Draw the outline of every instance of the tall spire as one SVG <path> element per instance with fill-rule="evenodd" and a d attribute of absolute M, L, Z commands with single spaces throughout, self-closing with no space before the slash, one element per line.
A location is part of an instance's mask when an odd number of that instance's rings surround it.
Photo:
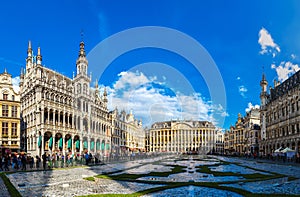
<path fill-rule="evenodd" d="M 80 44 L 79 57 L 86 57 L 85 50 L 85 48 L 84 50 L 85 45 L 83 41 L 81 41 Z"/>
<path fill-rule="evenodd" d="M 85 45 L 83 41 L 81 41 L 79 47 L 80 45 L 79 53 L 76 63 L 77 71 L 76 75 L 82 74 L 83 75 L 87 76 L 87 74 L 88 60 L 86 58 L 85 47 L 84 49 Z"/>

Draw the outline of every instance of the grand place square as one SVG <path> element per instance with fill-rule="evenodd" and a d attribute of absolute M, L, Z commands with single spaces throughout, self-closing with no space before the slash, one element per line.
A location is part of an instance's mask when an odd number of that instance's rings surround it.
<path fill-rule="evenodd" d="M 257 1 L 251 2 L 204 2 L 193 0 L 189 2 L 164 0 L 160 2 L 135 0 L 107 2 L 103 0 L 91 0 L 76 2 L 20 2 L 20 7 L 7 1 L 0 9 L 1 24 L 0 44 L 0 197 L 10 197 L 137 196 L 281 196 L 300 196 L 300 50 L 299 45 L 300 23 L 299 1 L 279 2 Z"/>

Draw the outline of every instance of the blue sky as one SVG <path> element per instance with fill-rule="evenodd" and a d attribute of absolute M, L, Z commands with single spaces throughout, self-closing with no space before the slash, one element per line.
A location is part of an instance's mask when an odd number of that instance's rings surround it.
<path fill-rule="evenodd" d="M 89 69 L 93 76 L 93 81 L 99 78 L 99 83 L 107 87 L 110 93 L 110 109 L 116 108 L 128 110 L 132 109 L 138 119 L 142 119 L 145 125 L 149 125 L 152 121 L 182 118 L 191 119 L 207 119 L 213 121 L 220 127 L 226 128 L 235 123 L 238 113 L 245 114 L 246 107 L 258 105 L 260 89 L 259 82 L 264 71 L 271 87 L 274 79 L 282 81 L 298 69 L 300 49 L 300 1 L 231 1 L 142 1 L 138 0 L 124 1 L 119 1 L 53 1 L 49 2 L 31 1 L 21 1 L 17 4 L 10 2 L 2 3 L 0 9 L 1 24 L 0 51 L 0 69 L 5 69 L 15 77 L 19 75 L 21 67 L 24 67 L 28 40 L 32 41 L 33 48 L 41 47 L 44 65 L 70 77 L 75 70 L 75 64 L 78 53 L 79 43 L 82 39 L 80 33 L 83 28 L 87 54 L 103 40 L 122 31 L 137 27 L 150 26 L 166 27 L 181 32 L 194 39 L 203 46 L 213 60 L 221 75 L 224 84 L 226 95 L 226 105 L 222 106 L 211 98 L 210 89 L 204 78 L 192 64 L 179 54 L 162 49 L 147 47 L 129 51 L 116 58 L 110 64 L 105 66 L 105 73 L 98 73 L 97 65 L 90 65 Z M 120 42 L 121 47 L 127 41 Z M 103 53 L 109 53 L 112 48 Z"/>

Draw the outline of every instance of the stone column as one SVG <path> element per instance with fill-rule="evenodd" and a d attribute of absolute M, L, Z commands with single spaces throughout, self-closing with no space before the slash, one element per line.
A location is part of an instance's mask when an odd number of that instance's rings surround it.
<path fill-rule="evenodd" d="M 65 148 L 66 150 L 65 143 L 65 136 L 62 136 L 63 145 L 62 146 L 62 152 L 65 157 Z"/>
<path fill-rule="evenodd" d="M 56 112 L 57 111 L 53 110 L 53 119 L 52 124 L 55 125 Z"/>
<path fill-rule="evenodd" d="M 90 140 L 91 140 L 89 136 L 87 139 L 88 147 L 87 148 L 89 154 L 90 152 L 90 143 L 91 145 Z"/>
<path fill-rule="evenodd" d="M 41 155 L 44 154 L 44 135 L 42 135 L 42 139 L 41 148 Z"/>
<path fill-rule="evenodd" d="M 52 139 L 53 137 L 52 144 L 52 153 L 55 149 L 55 134 L 53 135 L 52 133 Z"/>

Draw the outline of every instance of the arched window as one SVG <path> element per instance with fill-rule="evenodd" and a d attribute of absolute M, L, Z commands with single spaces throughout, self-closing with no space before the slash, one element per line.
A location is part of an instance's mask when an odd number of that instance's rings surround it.
<path fill-rule="evenodd" d="M 81 92 L 81 84 L 77 84 L 77 93 L 80 94 Z"/>
<path fill-rule="evenodd" d="M 84 84 L 83 87 L 83 93 L 86 94 L 87 94 L 87 84 Z"/>

